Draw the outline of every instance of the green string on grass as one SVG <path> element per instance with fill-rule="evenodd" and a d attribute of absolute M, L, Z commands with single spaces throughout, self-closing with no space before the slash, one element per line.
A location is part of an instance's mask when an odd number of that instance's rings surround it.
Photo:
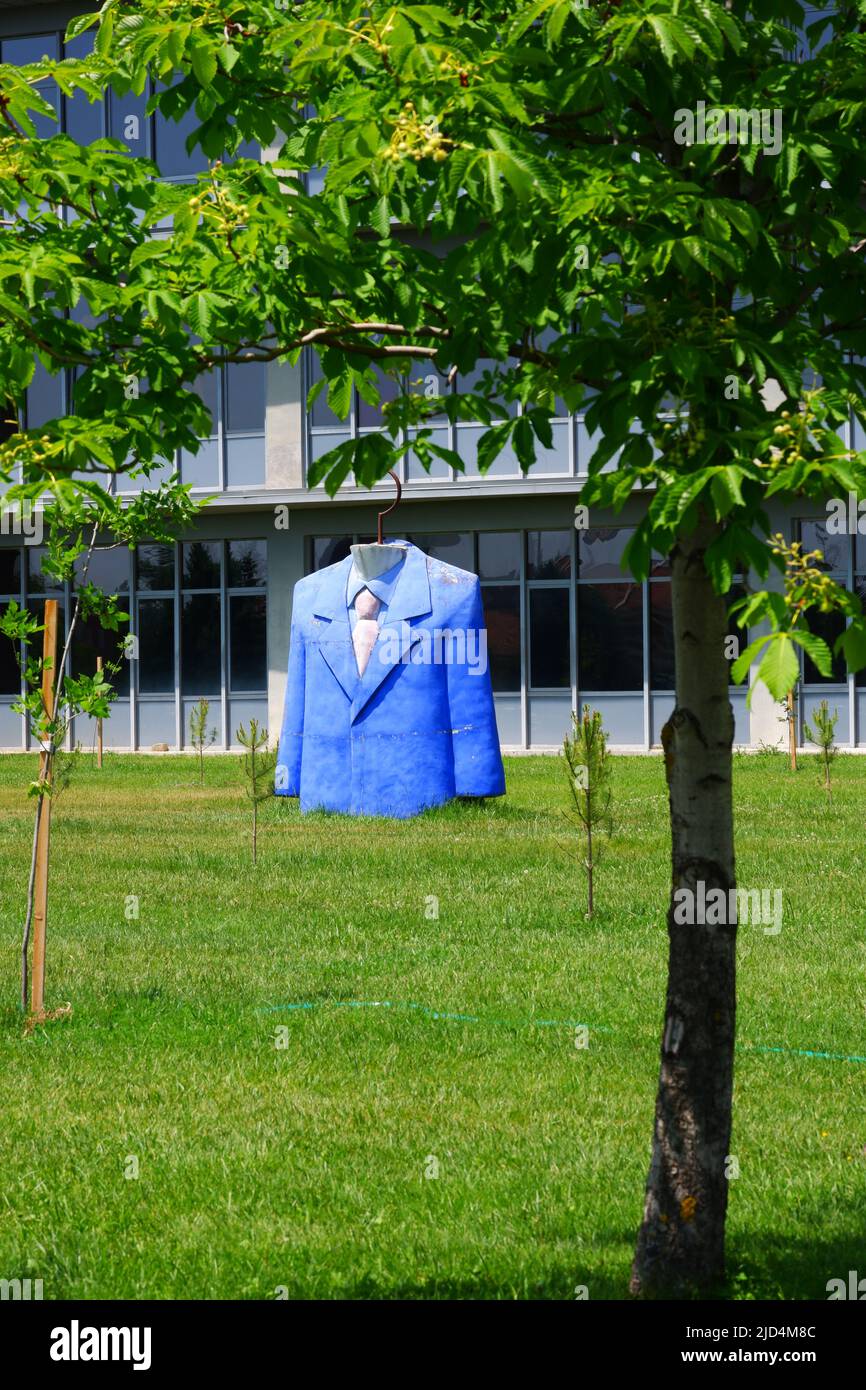
<path fill-rule="evenodd" d="M 266 1006 L 257 1012 L 309 1011 L 321 1008 L 344 1008 L 351 1009 L 380 1008 L 413 1010 L 434 1021 L 448 1021 L 507 1027 L 546 1027 L 575 1029 L 583 1026 L 599 1033 L 615 1033 L 614 1029 L 568 1020 L 534 1019 L 505 1019 L 453 1013 L 415 1003 L 386 1000 L 339 1000 L 335 1001 L 308 1001 Z M 774 1054 L 858 1063 L 866 1063 L 866 1056 L 835 1053 L 808 1049 L 735 1043 L 737 1050 L 762 1054 Z"/>

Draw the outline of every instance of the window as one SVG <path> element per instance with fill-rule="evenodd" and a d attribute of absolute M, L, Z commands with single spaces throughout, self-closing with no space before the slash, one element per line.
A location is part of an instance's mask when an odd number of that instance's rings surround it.
<path fill-rule="evenodd" d="M 578 586 L 578 620 L 579 686 L 581 691 L 616 691 L 641 690 L 643 683 L 643 607 L 641 586 L 633 583 L 583 583 Z"/>
<path fill-rule="evenodd" d="M 266 689 L 267 683 L 266 638 L 266 597 L 252 594 L 231 595 L 229 599 L 230 687 L 232 691 L 254 691 Z"/>
<path fill-rule="evenodd" d="M 314 572 L 327 567 L 340 561 L 349 555 L 353 538 L 344 536 L 321 536 L 309 538 L 309 555 L 308 572 Z"/>
<path fill-rule="evenodd" d="M 138 598 L 138 687 L 140 693 L 173 695 L 175 690 L 174 625 L 175 610 L 173 597 L 153 597 L 145 595 Z"/>
<path fill-rule="evenodd" d="M 228 558 L 228 583 L 230 587 L 263 587 L 267 582 L 267 549 L 266 542 L 259 540 L 253 541 L 230 541 L 227 546 Z"/>
<path fill-rule="evenodd" d="M 412 542 L 429 557 L 471 572 L 475 572 L 474 547 L 474 536 L 470 533 L 439 533 L 435 534 L 418 534 L 411 537 Z"/>
<path fill-rule="evenodd" d="M 520 590 L 522 534 L 518 531 L 510 532 L 480 532 L 477 537 L 478 557 L 478 572 L 481 584 L 487 634 L 489 668 L 494 692 L 508 693 L 519 692 L 521 687 L 521 615 Z"/>
<path fill-rule="evenodd" d="M 532 531 L 527 533 L 527 579 L 546 579 L 557 580 L 568 579 L 571 574 L 571 548 L 572 540 L 570 531 Z"/>
<path fill-rule="evenodd" d="M 519 532 L 480 532 L 478 536 L 478 573 L 482 581 L 520 580 L 520 544 L 521 538 Z"/>
<path fill-rule="evenodd" d="M 533 689 L 569 688 L 571 684 L 570 665 L 569 608 L 570 597 L 568 588 L 551 588 L 529 589 L 530 684 Z"/>
<path fill-rule="evenodd" d="M 16 646 L 4 635 L 0 633 L 0 697 L 12 697 L 20 695 L 21 679 L 20 672 L 16 655 Z M 4 614 L 8 606 L 8 601 L 0 599 L 0 615 Z"/>

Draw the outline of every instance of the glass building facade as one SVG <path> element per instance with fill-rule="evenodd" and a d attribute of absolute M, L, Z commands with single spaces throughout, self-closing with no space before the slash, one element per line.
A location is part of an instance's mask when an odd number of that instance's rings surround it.
<path fill-rule="evenodd" d="M 92 620 L 82 625 L 71 650 L 72 672 L 92 672 L 98 657 L 120 660 L 116 702 L 106 728 L 106 744 L 115 748 L 187 747 L 190 708 L 206 697 L 218 748 L 234 747 L 236 726 L 254 715 L 276 735 L 282 711 L 293 587 L 303 575 L 343 558 L 353 540 L 373 538 L 377 511 L 392 501 L 394 485 L 386 479 L 370 493 L 347 479 L 335 500 L 307 483 L 308 469 L 322 454 L 349 437 L 381 428 L 381 412 L 355 395 L 346 421 L 333 414 L 323 391 L 307 411 L 306 393 L 319 377 L 318 358 L 311 351 L 294 368 L 285 363 L 225 365 L 191 384 L 211 411 L 212 431 L 196 454 L 179 454 L 172 465 L 198 496 L 213 498 L 179 544 L 99 551 L 91 575 L 130 615 L 127 633 L 106 634 Z M 670 572 L 660 560 L 643 583 L 631 581 L 619 567 L 624 546 L 643 505 L 633 497 L 620 517 L 595 514 L 588 530 L 575 530 L 574 511 L 596 439 L 587 432 L 583 412 L 569 413 L 560 402 L 552 426 L 553 441 L 526 478 L 509 448 L 482 477 L 475 458 L 481 424 L 433 421 L 438 442 L 460 454 L 463 473 L 437 460 L 427 474 L 410 449 L 400 466 L 405 502 L 387 521 L 389 538 L 408 536 L 425 552 L 480 576 L 488 633 L 488 651 L 501 743 L 508 749 L 544 749 L 559 746 L 573 711 L 586 702 L 601 710 L 614 748 L 655 749 L 674 702 Z M 147 93 L 90 104 L 83 97 L 65 98 L 44 83 L 60 125 L 42 122 L 42 134 L 61 128 L 83 144 L 110 134 L 134 151 L 157 158 L 163 178 L 191 180 L 207 165 L 204 156 L 184 148 L 195 117 L 178 123 L 144 113 Z M 88 52 L 92 32 L 63 48 L 64 27 L 78 6 L 35 3 L 27 9 L 0 8 L 0 59 L 14 63 Z M 0 606 L 14 599 L 38 613 L 46 597 L 56 597 L 68 622 L 75 585 L 60 589 L 42 567 L 43 550 L 0 528 Z M 866 536 L 831 536 L 819 516 L 799 515 L 778 505 L 771 512 L 772 527 L 823 551 L 830 573 L 866 598 Z M 866 747 L 866 676 L 823 678 L 806 659 L 798 704 L 800 725 L 823 697 L 839 712 L 838 740 L 849 747 Z M 74 375 L 38 368 L 21 408 L 21 425 L 33 427 L 74 409 Z M 21 687 L 12 644 L 0 639 L 0 749 L 27 746 L 24 719 L 10 709 Z M 738 744 L 756 746 L 785 736 L 776 706 L 747 710 L 745 687 L 731 687 Z M 476 372 L 449 387 L 432 366 L 419 366 L 402 382 L 380 375 L 383 400 L 403 389 L 432 395 L 471 387 L 488 364 L 480 363 Z M 71 738 L 87 747 L 95 731 L 80 720 Z M 852 418 L 846 440 L 866 449 L 864 431 Z M 129 493 L 141 483 L 120 477 L 117 491 Z"/>

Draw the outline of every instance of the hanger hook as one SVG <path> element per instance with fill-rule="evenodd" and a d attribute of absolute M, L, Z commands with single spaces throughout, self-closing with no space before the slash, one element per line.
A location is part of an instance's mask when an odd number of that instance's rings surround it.
<path fill-rule="evenodd" d="M 402 494 L 402 486 L 399 478 L 397 474 L 394 470 L 389 470 L 389 476 L 394 480 L 397 490 L 396 498 L 391 505 L 378 514 L 377 537 L 378 544 L 384 544 L 383 535 L 383 518 L 396 509 L 400 502 Z"/>

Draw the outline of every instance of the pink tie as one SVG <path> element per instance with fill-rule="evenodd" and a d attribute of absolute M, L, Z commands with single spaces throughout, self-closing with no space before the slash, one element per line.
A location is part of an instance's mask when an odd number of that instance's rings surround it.
<path fill-rule="evenodd" d="M 363 676 L 371 653 L 376 643 L 379 631 L 376 619 L 381 605 L 379 600 L 368 588 L 362 588 L 356 596 L 354 603 L 357 620 L 353 633 L 353 643 L 359 674 Z"/>

